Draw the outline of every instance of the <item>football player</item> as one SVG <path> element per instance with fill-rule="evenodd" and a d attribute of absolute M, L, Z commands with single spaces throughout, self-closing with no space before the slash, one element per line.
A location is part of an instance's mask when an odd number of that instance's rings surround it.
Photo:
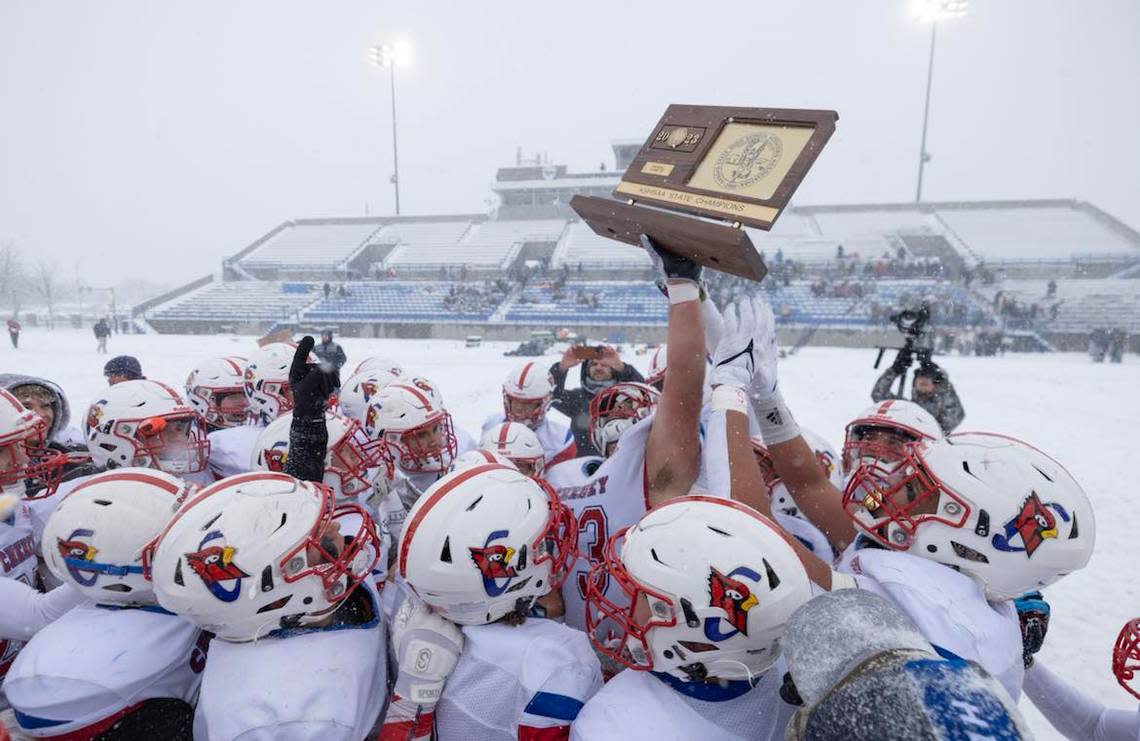
<path fill-rule="evenodd" d="M 547 414 L 553 399 L 554 383 L 549 373 L 532 360 L 512 370 L 502 384 L 503 413 L 490 415 L 483 425 L 483 433 L 485 437 L 488 430 L 505 422 L 520 423 L 531 429 L 537 437 L 544 453 L 546 466 L 551 466 L 576 457 L 577 453 L 575 441 L 569 427 L 550 418 Z"/>
<path fill-rule="evenodd" d="M 519 422 L 502 422 L 485 429 L 480 444 L 481 448 L 492 451 L 508 459 L 519 470 L 525 474 L 537 478 L 542 478 L 546 467 L 546 456 L 538 437 L 531 429 Z"/>

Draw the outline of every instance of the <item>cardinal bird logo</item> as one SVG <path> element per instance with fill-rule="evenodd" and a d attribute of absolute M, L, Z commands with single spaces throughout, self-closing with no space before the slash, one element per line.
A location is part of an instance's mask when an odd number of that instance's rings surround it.
<path fill-rule="evenodd" d="M 265 462 L 267 469 L 271 471 L 278 472 L 283 471 L 288 460 L 288 451 L 287 444 L 278 442 L 272 448 L 264 450 Z"/>
<path fill-rule="evenodd" d="M 375 435 L 378 431 L 377 427 L 379 412 L 379 404 L 369 404 L 366 410 L 364 425 L 365 431 L 370 435 Z"/>
<path fill-rule="evenodd" d="M 992 543 L 997 550 L 1008 552 L 1025 551 L 1027 558 L 1031 558 L 1036 550 L 1048 539 L 1056 539 L 1058 535 L 1057 515 L 1066 523 L 1070 520 L 1069 514 L 1057 503 L 1043 503 L 1036 492 L 1032 491 L 1023 502 L 1019 511 L 1015 516 L 1004 524 L 1002 533 L 998 533 L 993 536 Z M 1022 547 L 1012 545 L 1010 541 L 1015 536 L 1021 537 Z"/>
<path fill-rule="evenodd" d="M 93 536 L 93 531 L 89 529 L 75 529 L 67 539 L 57 538 L 57 548 L 71 576 L 80 586 L 91 587 L 97 582 L 99 572 L 90 567 L 94 566 L 94 559 L 98 551 L 94 546 L 79 539 Z"/>
<path fill-rule="evenodd" d="M 86 428 L 89 430 L 97 429 L 101 423 L 104 415 L 104 411 L 102 405 L 103 402 L 98 402 L 89 408 L 86 420 Z"/>
<path fill-rule="evenodd" d="M 508 537 L 510 531 L 504 530 L 492 532 L 488 537 L 483 547 L 469 547 L 470 554 L 473 562 L 482 574 L 484 588 L 488 596 L 496 597 L 504 593 L 509 587 L 513 578 L 518 575 L 516 568 L 510 564 L 517 552 L 514 548 L 504 545 L 490 545 L 491 541 Z M 500 585 L 499 580 L 507 580 Z"/>
<path fill-rule="evenodd" d="M 726 614 L 726 618 L 710 617 L 705 619 L 704 630 L 706 636 L 710 641 L 719 642 L 740 634 L 747 635 L 747 624 L 748 612 L 758 604 L 758 600 L 748 585 L 734 577 L 743 576 L 759 584 L 761 576 L 756 572 L 745 567 L 736 568 L 726 576 L 714 567 L 710 568 L 709 582 L 710 607 L 722 609 Z M 732 629 L 726 632 L 722 631 L 720 625 L 722 621 L 728 622 Z"/>
<path fill-rule="evenodd" d="M 372 381 L 363 381 L 360 386 L 363 397 L 366 404 L 378 391 L 378 385 Z"/>
<path fill-rule="evenodd" d="M 232 561 L 237 550 L 233 547 L 219 544 L 206 546 L 213 540 L 225 540 L 221 531 L 212 531 L 203 538 L 197 552 L 184 554 L 187 564 L 202 580 L 212 595 L 224 602 L 231 602 L 237 600 L 241 590 L 241 579 L 250 576 Z M 233 582 L 232 586 L 226 588 L 222 586 L 222 582 Z"/>

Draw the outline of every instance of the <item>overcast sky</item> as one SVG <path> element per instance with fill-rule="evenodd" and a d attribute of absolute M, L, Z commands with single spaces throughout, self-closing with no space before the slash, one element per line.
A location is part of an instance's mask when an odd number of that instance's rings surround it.
<path fill-rule="evenodd" d="M 930 29 L 915 20 L 909 0 L 569 2 L 413 2 L 213 0 L 191 2 L 3 0 L 0 4 L 0 243 L 13 242 L 30 255 L 51 255 L 69 275 L 76 262 L 92 283 L 135 277 L 175 283 L 218 269 L 219 261 L 288 218 L 392 212 L 390 100 L 387 73 L 366 63 L 370 45 L 402 36 L 414 45 L 414 64 L 397 75 L 403 212 L 418 214 L 484 212 L 495 167 L 513 162 L 517 146 L 580 170 L 612 163 L 611 140 L 645 137 L 669 102 L 837 109 L 837 133 L 796 197 L 798 205 L 913 200 Z M 1140 227 L 1140 3 L 1135 0 L 972 0 L 969 17 L 939 24 L 925 189 L 928 200 L 1071 197 L 1087 200 Z"/>

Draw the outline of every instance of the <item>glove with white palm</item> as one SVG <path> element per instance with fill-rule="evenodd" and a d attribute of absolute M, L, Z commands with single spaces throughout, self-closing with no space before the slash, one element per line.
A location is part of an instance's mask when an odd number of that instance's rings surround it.
<path fill-rule="evenodd" d="M 766 390 L 763 395 L 770 395 L 775 389 L 777 348 L 774 318 L 771 309 L 760 292 L 756 291 L 741 298 L 726 308 L 723 314 L 723 327 L 713 358 L 714 368 L 711 378 L 712 385 L 730 385 L 747 390 L 754 396 L 762 390 Z"/>

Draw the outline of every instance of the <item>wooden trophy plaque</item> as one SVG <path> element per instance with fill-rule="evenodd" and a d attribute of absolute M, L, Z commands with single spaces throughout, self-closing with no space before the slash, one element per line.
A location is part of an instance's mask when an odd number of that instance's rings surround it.
<path fill-rule="evenodd" d="M 834 111 L 679 105 L 671 104 L 613 191 L 616 200 L 576 195 L 569 204 L 598 235 L 637 246 L 643 233 L 664 249 L 688 257 L 709 268 L 758 281 L 768 272 L 742 225 L 770 230 L 834 131 L 838 115 Z"/>

